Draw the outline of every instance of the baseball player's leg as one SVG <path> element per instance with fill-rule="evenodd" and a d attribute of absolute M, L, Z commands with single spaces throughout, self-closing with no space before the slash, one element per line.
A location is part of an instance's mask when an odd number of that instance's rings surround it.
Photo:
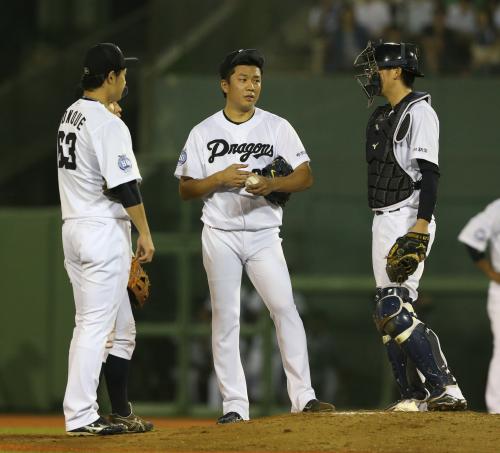
<path fill-rule="evenodd" d="M 112 412 L 109 416 L 110 422 L 125 425 L 128 432 L 137 433 L 141 433 L 151 431 L 154 427 L 152 423 L 135 414 L 132 405 L 129 400 L 128 390 L 129 370 L 131 366 L 132 355 L 135 348 L 135 344 L 136 332 L 135 323 L 127 291 L 125 291 L 118 312 L 116 321 L 113 341 L 113 345 L 110 349 L 103 367 L 107 390 L 111 404 Z"/>
<path fill-rule="evenodd" d="M 135 339 L 136 335 L 135 322 L 128 298 L 128 294 L 125 287 L 119 307 L 113 334 L 113 340 L 111 348 L 106 350 L 103 368 L 107 388 L 113 414 L 118 414 L 122 416 L 126 416 L 130 414 L 128 395 L 128 378 L 130 363 L 135 346 Z"/>
<path fill-rule="evenodd" d="M 302 321 L 298 313 L 293 299 L 291 281 L 282 248 L 278 228 L 256 232 L 246 232 L 246 244 L 253 244 L 254 252 L 249 248 L 249 256 L 245 266 L 247 274 L 269 310 L 276 328 L 276 332 L 284 368 L 287 378 L 288 393 L 292 404 L 292 412 L 300 412 L 307 403 L 315 398 L 315 394 L 311 384 L 306 335 Z"/>
<path fill-rule="evenodd" d="M 68 368 L 68 381 L 63 405 L 66 419 L 66 427 L 68 431 L 81 427 L 93 422 L 99 417 L 97 410 L 96 393 L 106 341 L 114 325 L 118 308 L 120 290 L 126 283 L 126 270 L 129 263 L 125 256 L 126 246 L 121 235 L 116 233 L 116 225 L 114 221 L 79 221 L 68 222 L 67 228 L 63 229 L 63 240 L 65 252 L 65 262 L 73 287 L 76 312 L 74 329 L 70 349 Z"/>
<path fill-rule="evenodd" d="M 398 211 L 386 214 L 374 216 L 372 230 L 372 265 L 377 288 L 382 288 L 395 286 L 395 284 L 389 280 L 386 270 L 386 258 L 390 249 L 398 237 L 404 236 L 415 222 L 417 210 L 406 207 Z M 408 289 L 410 298 L 415 302 L 418 298 L 418 289 L 419 283 L 424 271 L 424 262 L 421 262 L 414 274 L 409 277 L 407 281 L 401 285 Z M 430 240 L 427 251 L 427 256 L 429 255 L 435 238 L 436 228 L 436 224 L 433 219 L 429 225 Z"/>
<path fill-rule="evenodd" d="M 389 336 L 395 341 L 423 375 L 427 381 L 435 390 L 435 395 L 431 395 L 431 400 L 446 391 L 452 394 L 452 398 L 460 400 L 458 406 L 462 406 L 463 396 L 448 368 L 446 360 L 442 351 L 436 334 L 419 320 L 414 310 L 413 303 L 418 295 L 418 284 L 423 273 L 424 265 L 420 264 L 416 272 L 400 288 L 388 279 L 385 269 L 387 252 L 397 238 L 405 234 L 415 221 L 415 211 L 411 208 L 404 208 L 399 211 L 374 217 L 372 250 L 373 268 L 377 286 L 382 293 L 382 297 L 378 297 L 375 310 L 379 330 L 384 334 Z M 435 236 L 435 223 L 431 222 L 429 229 L 431 237 L 428 251 L 429 253 Z M 387 352 L 393 366 L 393 372 L 399 368 L 392 362 L 394 356 Z M 394 373 L 396 380 L 401 379 L 401 374 Z M 385 327 L 381 327 L 385 322 L 389 323 Z M 408 294 L 400 291 L 408 290 Z M 393 311 L 402 309 L 399 313 Z M 409 294 L 410 300 L 406 300 Z"/>
<path fill-rule="evenodd" d="M 500 285 L 491 282 L 488 294 L 487 310 L 490 321 L 493 338 L 493 351 L 489 367 L 486 391 L 486 404 L 488 412 L 493 413 L 500 413 Z"/>
<path fill-rule="evenodd" d="M 241 246 L 241 232 L 222 231 L 205 226 L 202 235 L 202 245 L 203 261 L 207 276 L 211 298 L 212 314 L 212 349 L 215 369 L 219 386 L 223 399 L 223 413 L 237 412 L 244 420 L 249 420 L 249 406 L 246 383 L 239 350 L 240 322 L 240 290 L 243 265 L 239 253 Z"/>
<path fill-rule="evenodd" d="M 392 339 L 389 335 L 383 335 L 382 340 L 385 347 L 388 358 L 391 365 L 394 377 L 402 398 L 404 400 L 408 399 L 423 400 L 427 397 L 427 392 L 413 362 L 409 360 L 407 355 L 401 348 L 396 341 Z"/>

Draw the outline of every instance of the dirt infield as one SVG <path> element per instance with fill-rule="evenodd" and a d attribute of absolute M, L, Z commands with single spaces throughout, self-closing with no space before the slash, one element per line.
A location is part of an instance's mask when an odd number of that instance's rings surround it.
<path fill-rule="evenodd" d="M 0 417 L 1 432 L 0 437 L 0 452 L 102 452 L 111 453 L 146 452 L 202 452 L 209 453 L 235 451 L 244 452 L 273 452 L 398 453 L 402 452 L 415 453 L 496 453 L 500 451 L 500 416 L 473 412 L 453 413 L 395 413 L 373 412 L 339 412 L 330 414 L 308 414 L 286 415 L 262 418 L 248 422 L 222 426 L 215 425 L 213 420 L 177 419 L 152 419 L 156 424 L 155 432 L 144 434 L 79 438 L 68 437 L 63 433 L 61 417 L 39 417 L 31 419 L 24 417 Z M 45 427 L 50 434 L 35 434 Z M 16 433 L 20 428 L 25 431 Z"/>

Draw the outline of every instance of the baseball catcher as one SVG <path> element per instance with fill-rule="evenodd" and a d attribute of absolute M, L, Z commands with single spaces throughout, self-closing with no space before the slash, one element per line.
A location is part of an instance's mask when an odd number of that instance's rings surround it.
<path fill-rule="evenodd" d="M 381 336 L 402 398 L 387 409 L 393 411 L 462 410 L 467 407 L 467 403 L 445 359 L 437 336 L 418 316 L 416 311 L 419 283 L 424 271 L 424 261 L 430 250 L 435 236 L 436 222 L 433 214 L 436 203 L 439 178 L 439 120 L 431 105 L 431 94 L 412 90 L 416 77 L 424 77 L 419 67 L 419 53 L 416 45 L 409 43 L 370 42 L 353 63 L 360 71 L 356 77 L 371 106 L 375 96 L 382 96 L 388 101 L 374 110 L 367 123 L 365 152 L 367 167 L 368 203 L 373 212 L 372 239 L 372 263 L 377 288 L 373 316 L 377 328 Z"/>

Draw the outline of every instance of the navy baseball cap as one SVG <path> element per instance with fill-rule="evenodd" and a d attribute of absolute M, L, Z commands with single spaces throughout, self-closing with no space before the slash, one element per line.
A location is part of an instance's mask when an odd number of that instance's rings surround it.
<path fill-rule="evenodd" d="M 219 72 L 221 79 L 226 79 L 230 72 L 235 66 L 242 65 L 256 66 L 260 68 L 261 72 L 263 71 L 264 62 L 264 58 L 260 52 L 256 49 L 240 49 L 232 52 L 227 55 L 221 63 L 219 67 Z"/>
<path fill-rule="evenodd" d="M 119 71 L 138 61 L 138 58 L 132 57 L 125 58 L 120 48 L 116 45 L 112 43 L 99 43 L 88 50 L 85 56 L 83 72 L 85 76 L 107 75 L 110 71 Z"/>

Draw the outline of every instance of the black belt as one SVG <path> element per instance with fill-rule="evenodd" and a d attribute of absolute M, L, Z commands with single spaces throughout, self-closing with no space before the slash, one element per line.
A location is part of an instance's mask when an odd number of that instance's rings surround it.
<path fill-rule="evenodd" d="M 375 215 L 381 215 L 385 213 L 390 213 L 395 212 L 400 210 L 400 208 L 397 209 L 389 211 L 374 211 Z"/>

